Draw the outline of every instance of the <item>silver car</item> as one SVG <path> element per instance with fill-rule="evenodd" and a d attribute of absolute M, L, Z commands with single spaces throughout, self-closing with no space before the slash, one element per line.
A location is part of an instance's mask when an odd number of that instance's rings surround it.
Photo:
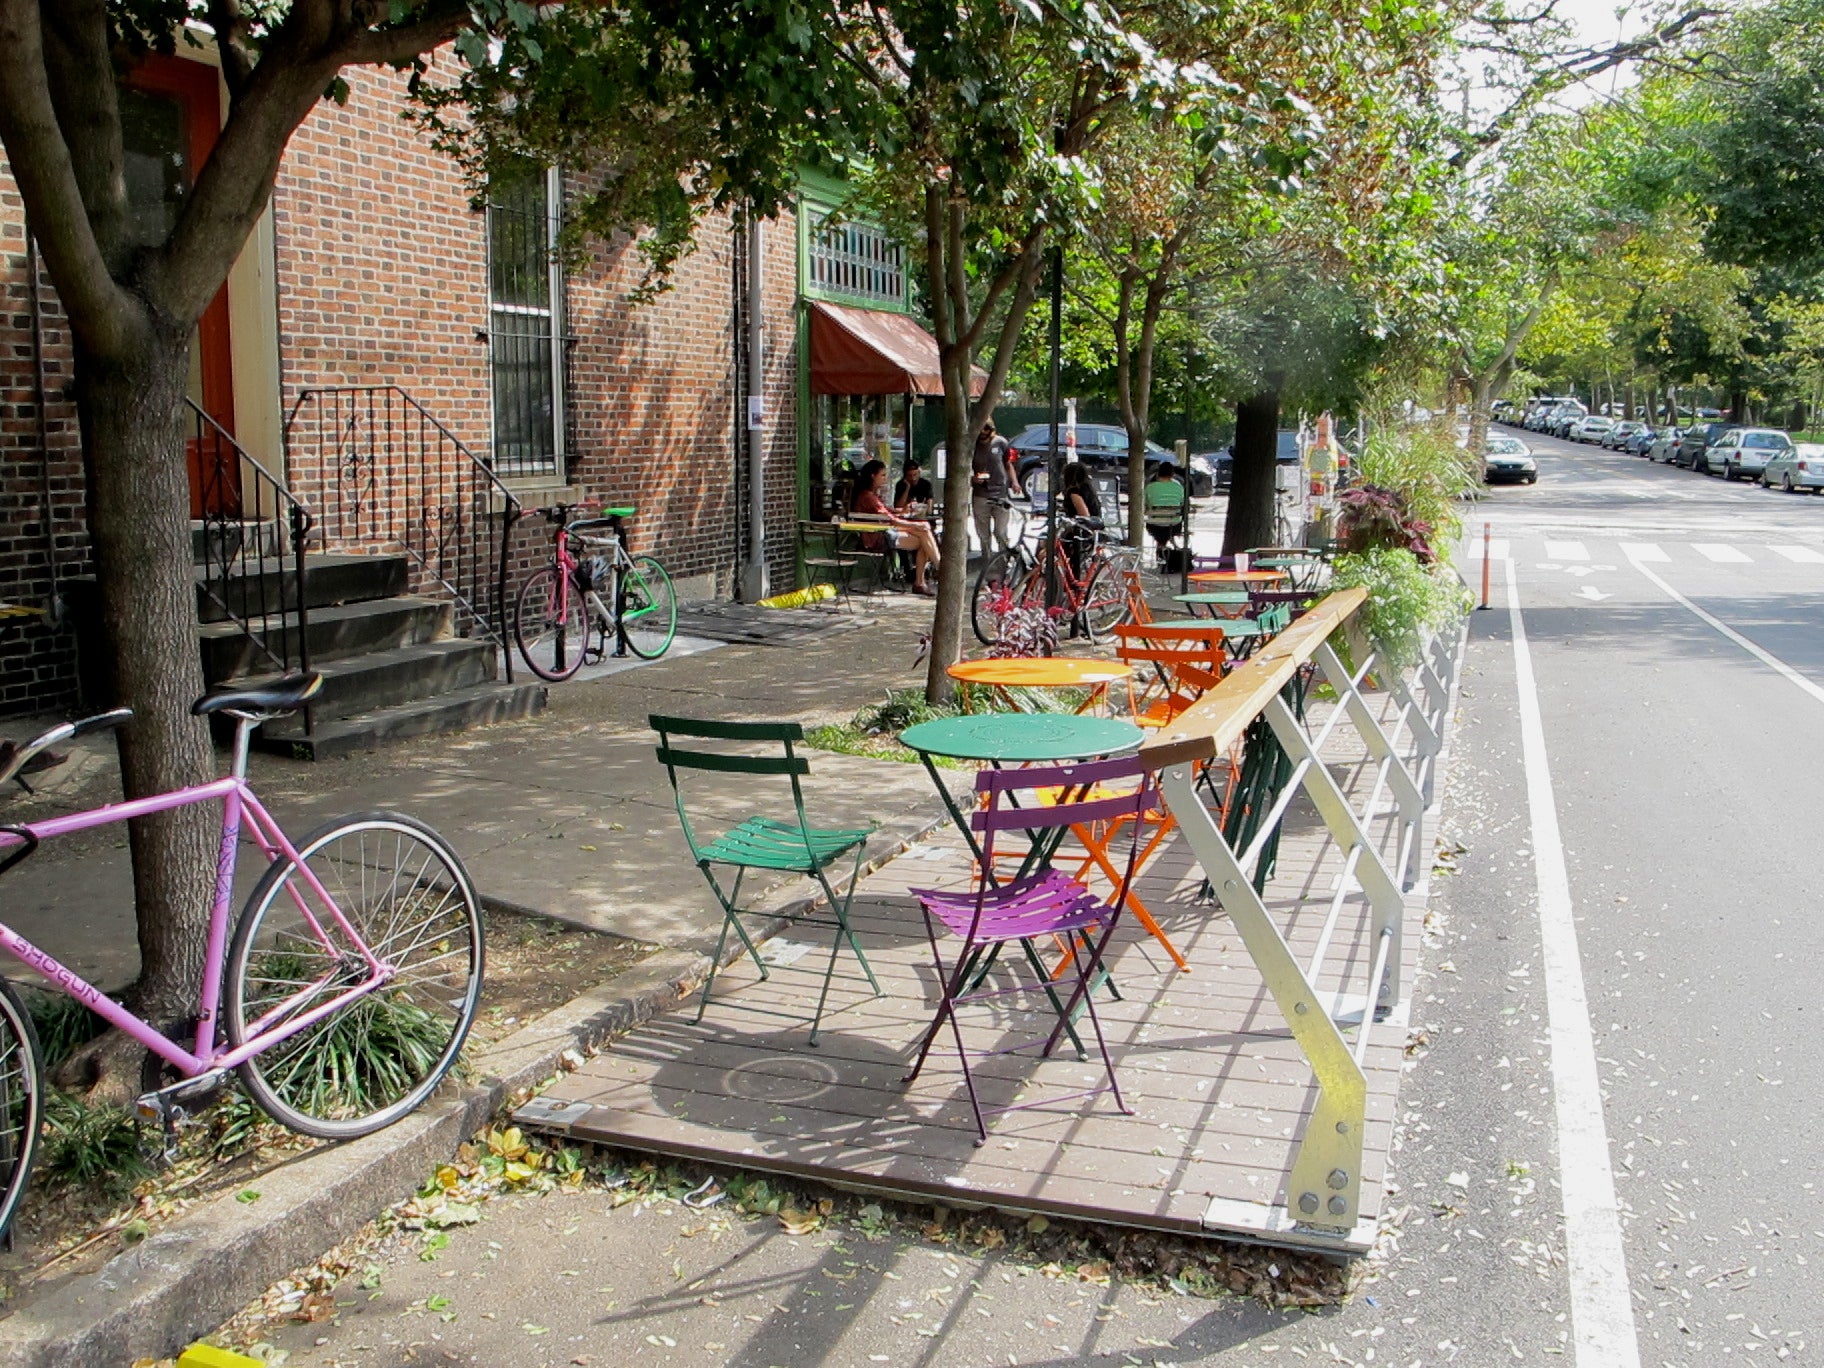
<path fill-rule="evenodd" d="M 1531 484 L 1537 481 L 1537 466 L 1529 446 L 1519 438 L 1505 435 L 1491 435 L 1487 438 L 1485 460 L 1485 481 L 1489 484 L 1509 480 Z"/>
<path fill-rule="evenodd" d="M 1778 487 L 1789 493 L 1802 489 L 1818 490 L 1824 487 L 1824 444 L 1800 443 L 1777 452 L 1767 461 L 1759 477 L 1759 482 L 1766 488 Z"/>
<path fill-rule="evenodd" d="M 1683 434 L 1682 430 L 1675 427 L 1669 427 L 1659 431 L 1645 453 L 1650 461 L 1655 462 L 1671 463 Z"/>
<path fill-rule="evenodd" d="M 1758 478 L 1771 457 L 1791 447 L 1791 439 L 1783 432 L 1774 429 L 1740 428 L 1727 431 L 1706 449 L 1702 458 L 1711 473 L 1721 473 L 1727 481 L 1741 477 Z"/>

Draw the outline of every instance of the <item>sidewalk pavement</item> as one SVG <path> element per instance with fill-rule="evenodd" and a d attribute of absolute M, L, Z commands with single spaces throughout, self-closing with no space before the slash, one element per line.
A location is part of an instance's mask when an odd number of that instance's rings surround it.
<path fill-rule="evenodd" d="M 308 765 L 258 754 L 249 768 L 255 788 L 294 839 L 333 816 L 389 808 L 424 819 L 454 843 L 488 903 L 671 948 L 706 952 L 720 930 L 721 916 L 688 854 L 665 773 L 654 757 L 648 713 L 821 723 L 845 720 L 890 689 L 920 685 L 925 667 L 914 660 L 931 612 L 924 600 L 883 596 L 859 601 L 863 626 L 784 646 L 692 642 L 693 649 L 602 677 L 552 686 L 548 711 L 532 719 Z M 5 916 L 15 929 L 85 976 L 108 988 L 130 981 L 138 967 L 125 831 L 111 827 L 52 841 L 5 879 Z M 847 825 L 864 818 L 881 824 L 870 856 L 885 859 L 941 817 L 941 807 L 923 766 L 812 751 L 806 804 L 813 822 Z M 111 737 L 91 738 L 56 783 L 6 805 L 6 819 L 15 822 L 119 798 Z M 708 815 L 753 807 L 751 793 L 710 779 L 692 806 Z M 264 867 L 251 849 L 237 871 L 237 905 Z"/>

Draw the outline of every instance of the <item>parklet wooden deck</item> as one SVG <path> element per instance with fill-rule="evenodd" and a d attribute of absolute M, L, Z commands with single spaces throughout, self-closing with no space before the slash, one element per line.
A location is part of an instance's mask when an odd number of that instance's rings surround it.
<path fill-rule="evenodd" d="M 1224 913 L 1202 895 L 1203 876 L 1182 839 L 1174 836 L 1137 883 L 1137 890 L 1191 965 L 1182 974 L 1134 918 L 1124 919 L 1109 956 L 1119 1000 L 1097 997 L 1131 1115 L 1121 1115 L 1108 1094 L 994 1116 L 988 1143 L 978 1146 L 951 1040 L 945 1035 L 915 1085 L 901 1083 L 936 1003 L 936 979 L 922 917 L 908 888 L 966 886 L 971 873 L 961 837 L 948 832 L 911 850 L 865 882 L 853 905 L 858 933 L 886 993 L 875 998 L 845 954 L 817 1049 L 806 1047 L 806 1026 L 829 945 L 783 935 L 767 951 L 782 967 L 765 983 L 745 961 L 724 972 L 702 1024 L 692 1024 L 695 1000 L 625 1036 L 515 1114 L 522 1124 L 612 1146 L 789 1175 L 908 1200 L 984 1206 L 1188 1234 L 1219 1235 L 1358 1255 L 1371 1247 L 1381 1210 L 1406 1035 L 1404 1002 L 1372 1030 L 1363 1064 L 1368 1086 L 1361 1204 L 1353 1230 L 1343 1235 L 1296 1225 L 1286 1217 L 1287 1174 L 1317 1091 L 1311 1070 Z M 1267 903 L 1295 955 L 1308 963 L 1333 900 L 1343 856 L 1303 797 L 1290 808 Z M 1030 1051 L 979 1062 L 975 1070 L 985 1106 L 1076 1092 L 1100 1081 L 1100 1061 L 1082 1062 L 1066 1043 L 1048 1060 Z M 1338 1019 L 1360 1018 L 1360 989 L 1368 977 L 1365 897 L 1354 892 L 1342 907 L 1330 954 L 1315 987 L 1331 996 Z M 963 1016 L 973 1047 L 1000 1048 L 1045 1030 L 1049 1012 L 980 1005 Z M 1401 981 L 1412 983 L 1423 894 L 1410 894 Z M 1328 766 L 1352 794 L 1373 780 L 1361 755 Z"/>

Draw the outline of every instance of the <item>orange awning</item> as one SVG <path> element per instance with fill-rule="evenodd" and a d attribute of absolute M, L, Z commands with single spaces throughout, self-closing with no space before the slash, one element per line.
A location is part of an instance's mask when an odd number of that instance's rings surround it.
<path fill-rule="evenodd" d="M 911 318 L 901 314 L 810 301 L 811 381 L 813 393 L 841 395 L 906 394 L 941 397 L 943 388 L 938 346 L 934 337 Z M 980 395 L 988 378 L 979 367 L 972 367 L 971 395 Z"/>

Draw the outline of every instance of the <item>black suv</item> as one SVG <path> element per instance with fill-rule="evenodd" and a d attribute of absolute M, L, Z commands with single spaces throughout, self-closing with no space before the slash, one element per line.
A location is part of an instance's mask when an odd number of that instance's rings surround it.
<path fill-rule="evenodd" d="M 1681 438 L 1668 463 L 1696 470 L 1700 473 L 1708 473 L 1704 455 L 1708 447 L 1724 434 L 1740 425 L 1730 422 L 1710 422 L 1693 425 Z"/>
<path fill-rule="evenodd" d="M 1076 458 L 1093 472 L 1113 472 L 1125 487 L 1129 450 L 1127 432 L 1119 426 L 1080 423 L 1076 430 Z M 1021 482 L 1025 483 L 1034 471 L 1046 462 L 1051 449 L 1051 426 L 1045 423 L 1028 426 L 1010 441 Z M 1190 458 L 1192 497 L 1206 497 L 1214 488 L 1213 471 L 1196 455 Z M 1176 471 L 1177 463 L 1175 453 L 1148 439 L 1146 446 L 1146 464 Z M 1060 444 L 1067 444 L 1066 432 L 1060 428 Z"/>

